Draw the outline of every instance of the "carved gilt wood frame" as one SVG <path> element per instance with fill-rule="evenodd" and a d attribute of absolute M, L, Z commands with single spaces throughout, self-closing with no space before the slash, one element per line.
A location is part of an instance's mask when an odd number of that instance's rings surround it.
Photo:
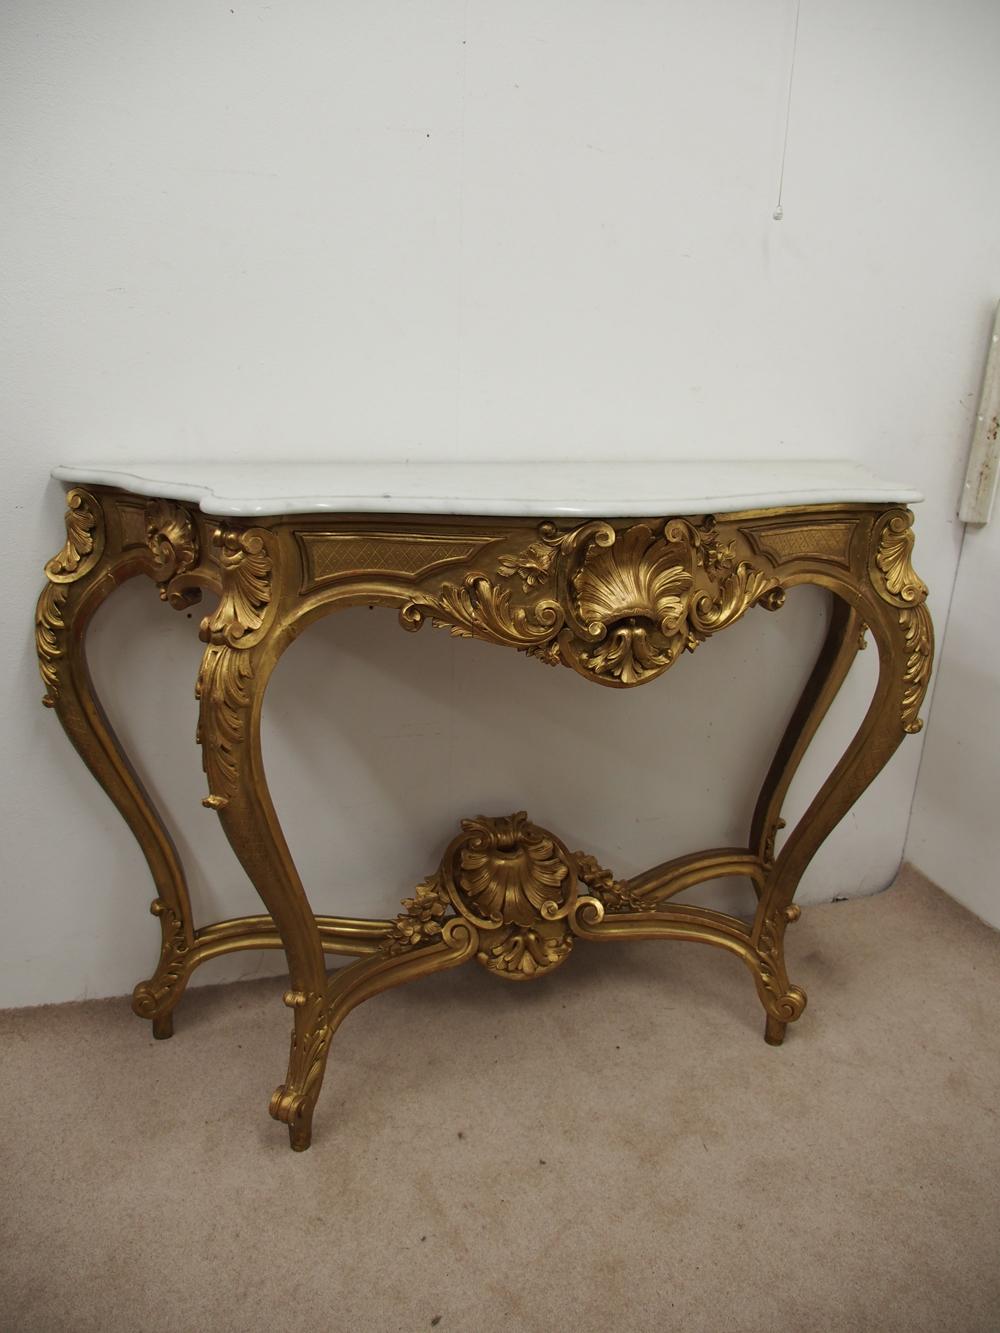
<path fill-rule="evenodd" d="M 173 1010 L 197 964 L 235 949 L 283 948 L 288 959 L 293 1030 L 288 1073 L 271 1100 L 271 1114 L 288 1124 L 293 1149 L 306 1149 L 332 1035 L 352 1007 L 386 988 L 473 959 L 504 980 L 530 980 L 563 963 L 577 939 L 683 939 L 703 941 L 739 956 L 752 974 L 766 1017 L 765 1040 L 778 1045 L 807 1000 L 785 971 L 784 933 L 800 912 L 792 900 L 802 873 L 822 841 L 884 766 L 906 733 L 916 732 L 934 650 L 925 587 L 911 567 L 912 514 L 904 508 L 851 504 L 760 510 L 714 516 L 563 523 L 510 519 L 289 515 L 252 522 L 220 522 L 176 503 L 99 487 L 75 488 L 68 495 L 65 546 L 48 564 L 36 616 L 36 644 L 46 697 L 79 753 L 127 821 L 150 864 L 163 938 L 153 977 L 136 985 L 132 1006 L 160 1038 L 172 1035 Z M 469 819 L 394 921 L 314 916 L 270 799 L 259 746 L 261 707 L 268 680 L 284 650 L 313 620 L 355 604 L 392 608 L 407 631 L 429 622 L 454 634 L 509 646 L 611 688 L 631 688 L 652 680 L 755 605 L 777 611 L 790 587 L 820 585 L 833 596 L 828 634 L 762 786 L 745 846 L 715 848 L 676 858 L 624 881 L 518 813 L 506 817 Z M 205 648 L 197 685 L 207 799 L 263 901 L 267 913 L 195 927 L 183 869 L 166 827 L 107 721 L 89 676 L 84 645 L 89 619 L 117 586 L 140 573 L 152 579 L 172 607 L 189 607 L 208 589 L 219 600 L 200 625 Z M 880 671 L 871 705 L 840 761 L 776 854 L 781 808 L 792 778 L 868 632 L 877 646 Z M 722 912 L 668 901 L 692 885 L 723 876 L 746 876 L 758 897 L 751 924 Z M 358 961 L 327 976 L 325 953 L 353 955 Z"/>

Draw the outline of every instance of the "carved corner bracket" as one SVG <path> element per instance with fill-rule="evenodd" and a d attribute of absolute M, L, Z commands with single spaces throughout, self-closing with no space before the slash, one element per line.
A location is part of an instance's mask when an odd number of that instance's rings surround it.
<path fill-rule="evenodd" d="M 523 549 L 502 554 L 491 574 L 472 572 L 460 583 L 445 582 L 408 600 L 399 614 L 403 626 L 417 630 L 426 619 L 456 635 L 512 645 L 550 664 L 566 664 L 588 678 L 610 687 L 627 688 L 649 681 L 666 671 L 683 651 L 692 651 L 704 640 L 737 619 L 755 603 L 776 610 L 785 597 L 779 579 L 740 555 L 738 531 L 721 533 L 710 515 L 698 525 L 683 519 L 636 523 L 622 528 L 603 521 L 590 522 L 564 532 L 551 522 L 540 524 L 536 539 Z"/>

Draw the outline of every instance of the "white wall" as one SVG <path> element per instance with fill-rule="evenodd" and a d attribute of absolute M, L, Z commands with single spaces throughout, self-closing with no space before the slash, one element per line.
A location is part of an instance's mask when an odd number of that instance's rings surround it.
<path fill-rule="evenodd" d="M 52 463 L 95 458 L 325 456 L 850 456 L 924 489 L 917 560 L 941 620 L 959 545 L 954 511 L 998 269 L 995 139 L 1000 8 L 991 0 L 946 5 L 899 0 L 803 0 L 782 222 L 772 222 L 794 14 L 790 0 L 560 0 L 262 3 L 239 0 L 8 0 L 2 12 L 0 89 L 6 105 L 3 473 L 7 489 L 3 656 L 8 680 L 4 931 L 0 934 L 0 1005 L 123 992 L 152 969 L 158 929 L 144 911 L 152 887 L 132 838 L 39 702 L 30 620 L 43 562 L 61 542 L 61 490 L 45 479 Z M 485 645 L 401 634 L 390 616 L 358 612 L 319 624 L 283 663 L 273 683 L 266 743 L 277 803 L 318 909 L 386 913 L 435 859 L 459 816 L 520 807 L 627 873 L 696 845 L 740 838 L 774 737 L 822 635 L 822 600 L 804 590 L 775 618 L 756 613 L 648 690 L 611 693 Z M 149 586 L 126 589 L 94 626 L 93 670 L 151 785 L 168 800 L 181 848 L 198 850 L 195 894 L 205 916 L 251 909 L 254 899 L 208 811 L 194 735 L 195 622 L 161 608 Z M 899 863 L 920 749 L 912 739 L 828 844 L 803 884 L 804 901 L 883 888 Z M 796 796 L 801 809 L 871 690 L 871 652 L 824 732 Z M 203 981 L 258 967 L 245 956 L 203 969 Z"/>
<path fill-rule="evenodd" d="M 948 622 L 948 631 L 939 663 L 933 711 L 919 773 L 905 856 L 981 918 L 1000 929 L 1000 674 L 1000 619 L 997 614 L 997 590 L 1000 585 L 1000 524 L 996 516 L 986 528 L 969 527 L 965 536 Z"/>

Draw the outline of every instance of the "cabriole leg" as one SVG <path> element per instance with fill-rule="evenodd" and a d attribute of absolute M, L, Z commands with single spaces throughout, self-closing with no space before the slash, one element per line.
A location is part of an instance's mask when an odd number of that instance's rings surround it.
<path fill-rule="evenodd" d="M 134 1012 L 152 1021 L 155 1037 L 171 1035 L 173 1010 L 188 980 L 184 959 L 193 939 L 189 898 L 184 875 L 175 847 L 151 799 L 120 744 L 95 692 L 86 661 L 85 638 L 90 619 L 116 587 L 139 573 L 152 574 L 155 561 L 145 546 L 123 550 L 118 525 L 106 523 L 106 512 L 115 505 L 112 497 L 104 504 L 94 495 L 78 487 L 67 494 L 66 545 L 46 566 L 47 583 L 38 601 L 35 626 L 37 656 L 46 691 L 43 702 L 54 710 L 75 748 L 129 825 L 149 865 L 156 892 L 152 907 L 162 926 L 161 957 L 152 978 L 137 985 L 133 998 Z"/>
<path fill-rule="evenodd" d="M 227 837 L 268 910 L 281 937 L 288 963 L 291 985 L 284 999 L 293 1012 L 293 1030 L 287 1076 L 270 1101 L 271 1115 L 288 1124 L 292 1148 L 301 1150 L 309 1146 L 313 1110 L 322 1084 L 332 1030 L 323 949 L 317 922 L 289 851 L 268 790 L 260 744 L 261 711 L 266 686 L 279 657 L 295 635 L 291 620 L 284 622 L 274 558 L 276 535 L 265 529 L 220 529 L 216 534 L 222 577 L 222 594 L 216 611 L 202 622 L 201 637 L 207 642 L 197 688 L 200 705 L 199 735 L 210 794 L 203 803 L 217 812 Z"/>
<path fill-rule="evenodd" d="M 788 988 L 784 962 L 784 932 L 800 912 L 792 901 L 802 875 L 820 845 L 884 767 L 907 733 L 917 732 L 922 726 L 917 716 L 928 682 L 933 652 L 933 631 L 925 603 L 927 591 L 909 563 L 913 542 L 912 517 L 907 511 L 890 511 L 874 524 L 870 554 L 857 584 L 832 589 L 854 604 L 854 612 L 836 611 L 825 647 L 766 782 L 754 817 L 754 836 L 769 841 L 768 874 L 760 897 L 751 938 L 762 964 L 757 988 L 768 1015 L 765 1040 L 779 1045 L 783 1024 L 794 1019 L 792 988 Z M 869 626 L 879 654 L 879 674 L 872 702 L 850 745 L 773 861 L 773 840 L 778 808 L 803 752 L 846 674 L 859 640 L 850 641 L 863 622 Z"/>

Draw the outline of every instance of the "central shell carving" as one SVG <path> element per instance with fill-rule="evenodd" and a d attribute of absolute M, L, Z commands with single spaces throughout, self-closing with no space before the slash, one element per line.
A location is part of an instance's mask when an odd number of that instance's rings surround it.
<path fill-rule="evenodd" d="M 573 579 L 579 617 L 596 644 L 579 652 L 580 663 L 599 676 L 612 677 L 623 685 L 632 685 L 668 667 L 685 646 L 687 616 L 694 574 L 682 548 L 657 535 L 645 524 L 636 524 L 610 546 L 591 546 Z"/>
<path fill-rule="evenodd" d="M 448 846 L 437 871 L 417 888 L 380 947 L 390 956 L 439 941 L 453 912 L 476 929 L 478 961 L 491 972 L 510 980 L 528 980 L 560 964 L 571 951 L 573 939 L 568 920 L 578 901 L 577 861 L 556 836 L 529 821 L 524 811 L 506 817 L 463 819 L 461 832 Z"/>
<path fill-rule="evenodd" d="M 492 820 L 481 818 L 462 821 L 467 835 L 458 851 L 459 871 L 456 884 L 469 904 L 473 905 L 480 924 L 490 927 L 513 924 L 530 927 L 542 916 L 552 917 L 560 908 L 562 891 L 569 872 L 568 864 L 557 854 L 554 838 L 528 821 L 524 811 L 510 817 Z"/>

